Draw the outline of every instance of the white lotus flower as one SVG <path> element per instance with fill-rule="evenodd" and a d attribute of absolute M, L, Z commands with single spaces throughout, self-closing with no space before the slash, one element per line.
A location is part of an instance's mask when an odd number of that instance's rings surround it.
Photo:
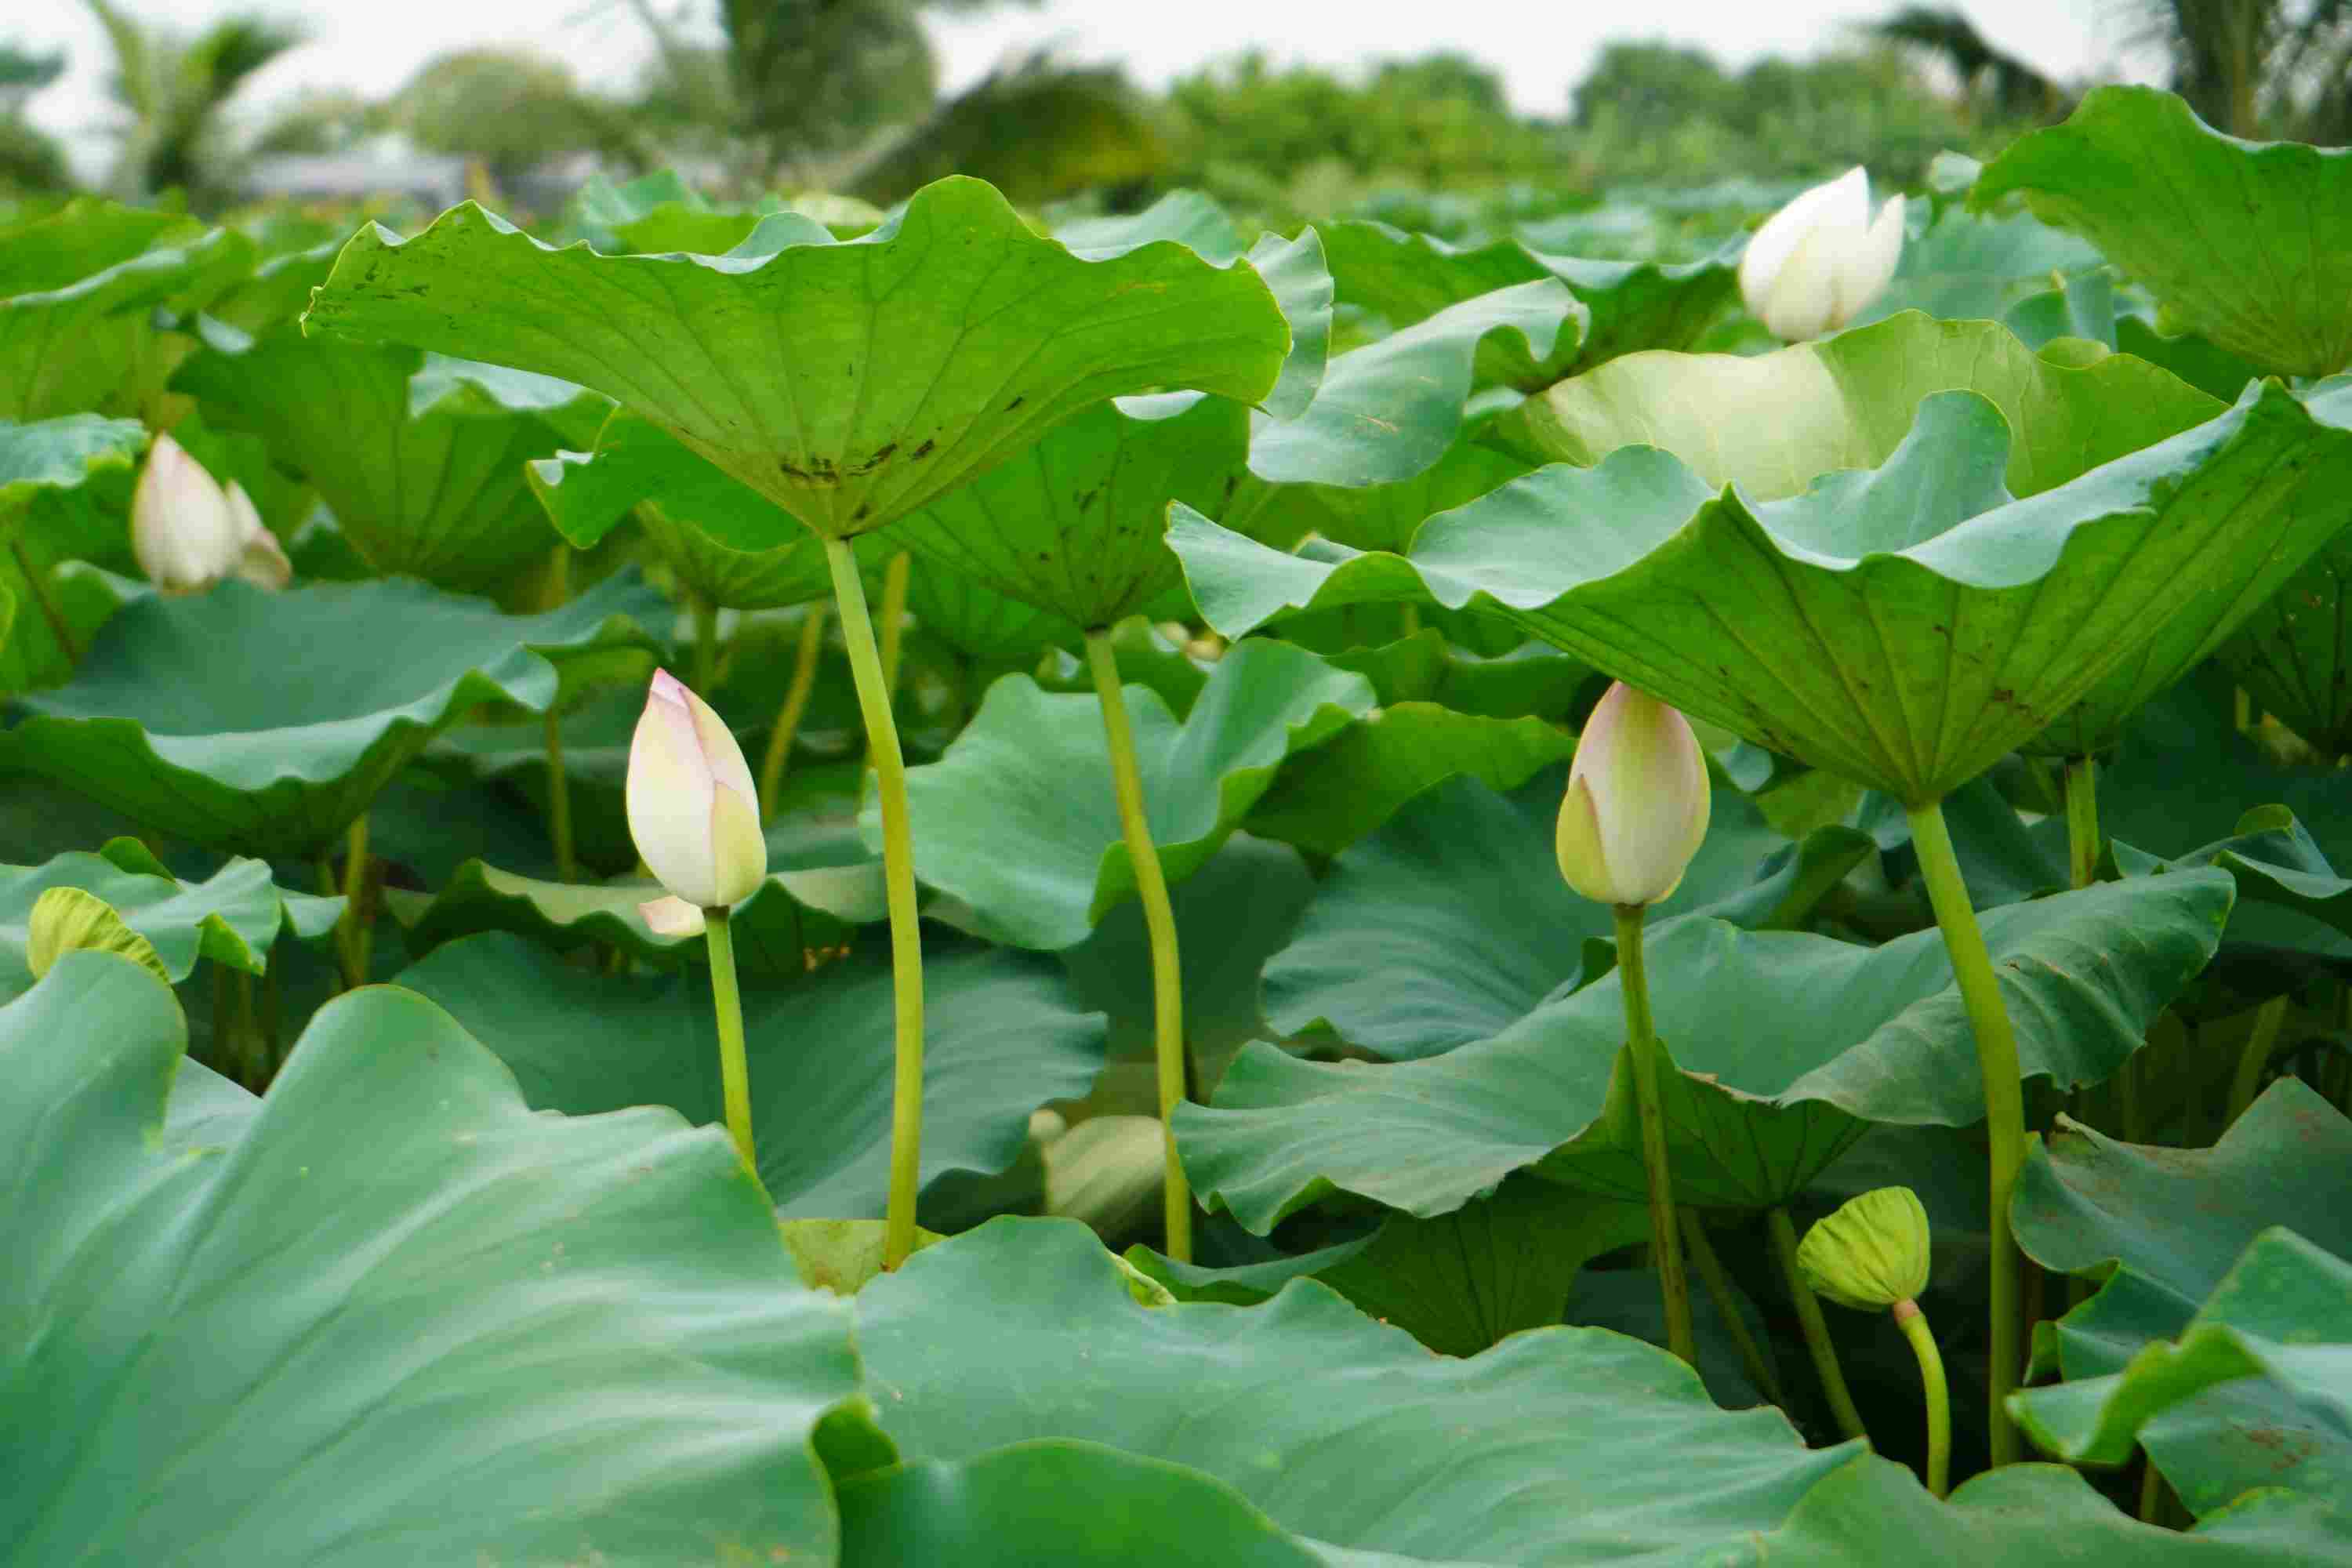
<path fill-rule="evenodd" d="M 1790 342 L 1809 340 L 1843 329 L 1881 292 L 1897 269 L 1904 239 L 1905 198 L 1890 197 L 1874 220 L 1870 214 L 1868 175 L 1859 165 L 1838 179 L 1805 191 L 1766 221 L 1751 237 L 1739 268 L 1739 283 L 1748 309 L 1777 336 Z"/>
<path fill-rule="evenodd" d="M 627 821 L 638 852 L 657 880 L 676 898 L 697 910 L 729 907 L 751 894 L 766 874 L 767 856 L 752 776 L 729 728 L 707 703 L 666 670 L 656 670 L 632 743 L 625 795 Z M 674 929 L 683 918 L 659 900 L 640 910 L 657 930 Z"/>
<path fill-rule="evenodd" d="M 291 575 L 290 563 L 240 485 L 232 483 L 226 491 L 168 433 L 156 436 L 131 503 L 132 551 L 144 574 L 163 594 L 178 595 L 200 591 L 232 574 L 270 590 L 284 587 Z"/>
<path fill-rule="evenodd" d="M 291 579 L 292 566 L 276 536 L 268 529 L 241 484 L 232 480 L 225 494 L 233 521 L 236 548 L 236 563 L 231 569 L 232 574 L 257 586 L 273 590 L 283 589 Z"/>

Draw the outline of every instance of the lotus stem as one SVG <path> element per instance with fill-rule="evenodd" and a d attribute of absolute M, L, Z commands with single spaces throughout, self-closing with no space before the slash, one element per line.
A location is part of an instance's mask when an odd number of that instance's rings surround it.
<path fill-rule="evenodd" d="M 553 610 L 568 603 L 571 596 L 570 583 L 570 564 L 572 552 L 569 543 L 560 541 L 552 550 L 542 582 L 542 610 Z"/>
<path fill-rule="evenodd" d="M 902 550 L 892 556 L 885 569 L 878 632 L 878 650 L 886 693 L 895 701 L 898 690 L 903 636 L 911 576 L 911 553 Z"/>
<path fill-rule="evenodd" d="M 2025 1155 L 2021 1075 L 2015 1037 L 1938 800 L 1908 811 L 1914 846 L 1974 1035 L 1985 1098 L 1990 1152 L 1990 1260 L 1989 1432 L 1992 1464 L 1998 1468 L 2021 1457 L 2021 1436 L 2007 1410 L 2007 1397 L 2018 1385 L 2024 1344 L 2019 1253 L 2011 1231 L 2009 1205 Z"/>
<path fill-rule="evenodd" d="M 544 721 L 546 758 L 549 774 L 549 819 L 559 880 L 568 883 L 577 880 L 577 867 L 574 855 L 571 797 L 562 742 L 559 710 L 551 703 Z"/>
<path fill-rule="evenodd" d="M 1927 1484 L 1932 1495 L 1940 1500 L 1948 1496 L 1949 1477 L 1950 1416 L 1948 1381 L 1939 1351 L 1925 1316 L 1914 1300 L 1903 1300 L 1894 1304 L 1892 1313 L 1919 1363 L 1925 1398 L 1927 1426 Z"/>
<path fill-rule="evenodd" d="M 870 761 L 877 777 L 884 845 L 887 900 L 892 943 L 896 1030 L 891 1157 L 883 1268 L 893 1270 L 911 1254 L 916 1237 L 916 1205 L 919 1184 L 924 1047 L 922 962 L 905 769 L 887 682 L 856 560 L 847 541 L 827 538 L 826 547 L 842 627 L 867 734 Z"/>
<path fill-rule="evenodd" d="M 1163 869 L 1150 829 L 1133 734 L 1108 632 L 1098 627 L 1085 634 L 1087 657 L 1101 707 L 1118 807 L 1149 935 L 1152 971 L 1158 1096 L 1164 1147 L 1163 1202 L 1167 1256 L 1181 1263 L 1192 1258 L 1192 1205 L 1172 1129 L 1173 1112 L 1187 1097 L 1180 958 L 1175 921 Z"/>
<path fill-rule="evenodd" d="M 355 988 L 367 983 L 371 957 L 372 931 L 365 910 L 369 866 L 369 819 L 364 811 L 353 819 L 347 832 L 347 847 L 342 891 L 346 903 L 341 925 L 347 988 Z"/>
<path fill-rule="evenodd" d="M 1651 1246 L 1660 1279 L 1669 1347 L 1677 1357 L 1696 1368 L 1695 1341 L 1680 1233 L 1676 1223 L 1661 1090 L 1663 1052 L 1653 1025 L 1643 952 L 1644 905 L 1613 905 L 1622 1003 L 1639 1121 L 1651 1221 Z"/>
<path fill-rule="evenodd" d="M 1417 637 L 1423 627 L 1419 605 L 1410 603 L 1401 605 L 1401 621 L 1402 636 L 1407 638 Z"/>
<path fill-rule="evenodd" d="M 2071 886 L 2078 890 L 2095 882 L 2101 847 L 2095 785 L 2096 759 L 2089 755 L 2067 758 L 2063 765 L 2063 789 L 2068 836 Z"/>
<path fill-rule="evenodd" d="M 827 618 L 827 608 L 822 603 L 810 606 L 801 630 L 793 674 L 764 753 L 758 783 L 763 824 L 772 820 L 777 809 L 781 785 L 793 742 L 814 692 Z"/>
<path fill-rule="evenodd" d="M 697 593 L 690 596 L 690 605 L 695 629 L 695 676 L 693 689 L 698 693 L 708 694 L 716 688 L 719 662 L 719 607 L 715 602 Z"/>
<path fill-rule="evenodd" d="M 2275 1048 L 2291 998 L 2282 994 L 2266 1001 L 2256 1009 L 2254 1020 L 2233 1078 L 2224 1127 L 2234 1123 L 2251 1106 L 2260 1091 L 2263 1073 Z"/>
<path fill-rule="evenodd" d="M 278 1062 L 283 1019 L 282 973 L 280 964 L 282 943 L 274 939 L 265 953 L 265 970 L 262 1000 L 262 1034 L 269 1065 L 273 1071 Z"/>
<path fill-rule="evenodd" d="M 720 1059 L 725 1121 L 745 1170 L 756 1178 L 758 1173 L 748 1078 L 748 1061 L 729 908 L 722 906 L 703 910 Z"/>
<path fill-rule="evenodd" d="M 1771 1237 L 1803 1335 L 1833 1416 L 1845 1438 L 1866 1438 L 1867 1434 L 1846 1382 L 1817 1298 L 1804 1276 L 1798 1259 L 1798 1238 L 1790 1215 L 1784 1207 L 1775 1206 L 1766 1211 Z"/>
<path fill-rule="evenodd" d="M 1787 1404 L 1774 1369 L 1738 1310 L 1729 1277 L 1707 1237 L 1702 1218 L 1696 1210 L 1686 1207 L 1678 1210 L 1687 1253 L 1741 1356 L 1746 1371 L 1755 1387 L 1775 1405 Z"/>
<path fill-rule="evenodd" d="M 69 667 L 79 662 L 80 651 L 70 625 L 54 596 L 46 574 L 37 569 L 25 549 L 21 537 L 11 537 L 8 546 L 18 568 L 26 580 L 32 595 Z"/>

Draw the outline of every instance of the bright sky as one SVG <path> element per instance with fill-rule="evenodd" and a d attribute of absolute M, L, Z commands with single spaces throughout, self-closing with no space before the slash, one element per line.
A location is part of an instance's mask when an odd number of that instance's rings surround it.
<path fill-rule="evenodd" d="M 1635 36 L 1705 47 L 1734 67 L 1768 52 L 1804 56 L 1838 43 L 1850 25 L 1887 15 L 1897 0 L 1645 0 L 1636 8 L 1568 0 L 1446 0 L 1441 5 L 1360 0 L 1048 0 L 934 25 L 951 89 L 978 79 L 1003 57 L 1055 42 L 1075 60 L 1124 63 L 1133 79 L 1155 88 L 1204 62 L 1257 45 L 1281 62 L 1310 61 L 1339 68 L 1442 47 L 1464 51 L 1499 69 L 1522 110 L 1556 116 L 1603 42 Z M 583 80 L 625 85 L 651 52 L 627 0 L 119 0 L 134 16 L 191 29 L 226 9 L 257 8 L 304 21 L 313 39 L 256 78 L 237 101 L 239 118 L 249 121 L 308 87 L 349 87 L 374 96 L 395 89 L 423 60 L 449 48 L 488 45 L 532 47 L 568 61 Z M 2146 74 L 2130 44 L 2142 6 L 2134 0 L 1958 0 L 1958 6 L 1992 42 L 2062 79 L 2096 74 Z M 31 12 L 0 19 L 0 40 L 69 52 L 68 74 L 33 100 L 31 119 L 68 141 L 86 169 L 102 161 L 109 107 L 102 92 L 108 53 L 99 26 L 76 0 L 33 0 Z M 653 0 L 667 14 L 680 0 Z"/>

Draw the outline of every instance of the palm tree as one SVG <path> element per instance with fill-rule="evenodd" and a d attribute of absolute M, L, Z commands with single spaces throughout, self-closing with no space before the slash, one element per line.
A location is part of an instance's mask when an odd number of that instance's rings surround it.
<path fill-rule="evenodd" d="M 306 38 L 300 27 L 253 14 L 231 15 L 190 36 L 181 36 L 140 21 L 107 0 L 84 0 L 105 30 L 116 61 L 108 91 L 128 114 L 118 132 L 121 145 L 112 182 L 122 195 L 137 196 L 177 187 L 194 196 L 219 189 L 221 109 L 247 79 Z"/>

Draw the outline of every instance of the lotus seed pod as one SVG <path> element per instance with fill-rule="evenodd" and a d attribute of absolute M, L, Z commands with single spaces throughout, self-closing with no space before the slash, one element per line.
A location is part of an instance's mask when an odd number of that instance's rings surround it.
<path fill-rule="evenodd" d="M 112 952 L 137 963 L 168 984 L 172 977 L 150 940 L 128 926 L 110 905 L 83 889 L 55 887 L 46 889 L 35 902 L 29 917 L 27 964 L 35 979 L 42 978 L 66 952 L 89 950 Z"/>
<path fill-rule="evenodd" d="M 1926 1289 L 1930 1268 L 1930 1226 L 1922 1205 L 1909 1187 L 1880 1188 L 1853 1198 L 1811 1227 L 1798 1248 L 1798 1264 L 1815 1292 L 1844 1306 L 1865 1310 L 1884 1310 L 1914 1299 Z"/>

